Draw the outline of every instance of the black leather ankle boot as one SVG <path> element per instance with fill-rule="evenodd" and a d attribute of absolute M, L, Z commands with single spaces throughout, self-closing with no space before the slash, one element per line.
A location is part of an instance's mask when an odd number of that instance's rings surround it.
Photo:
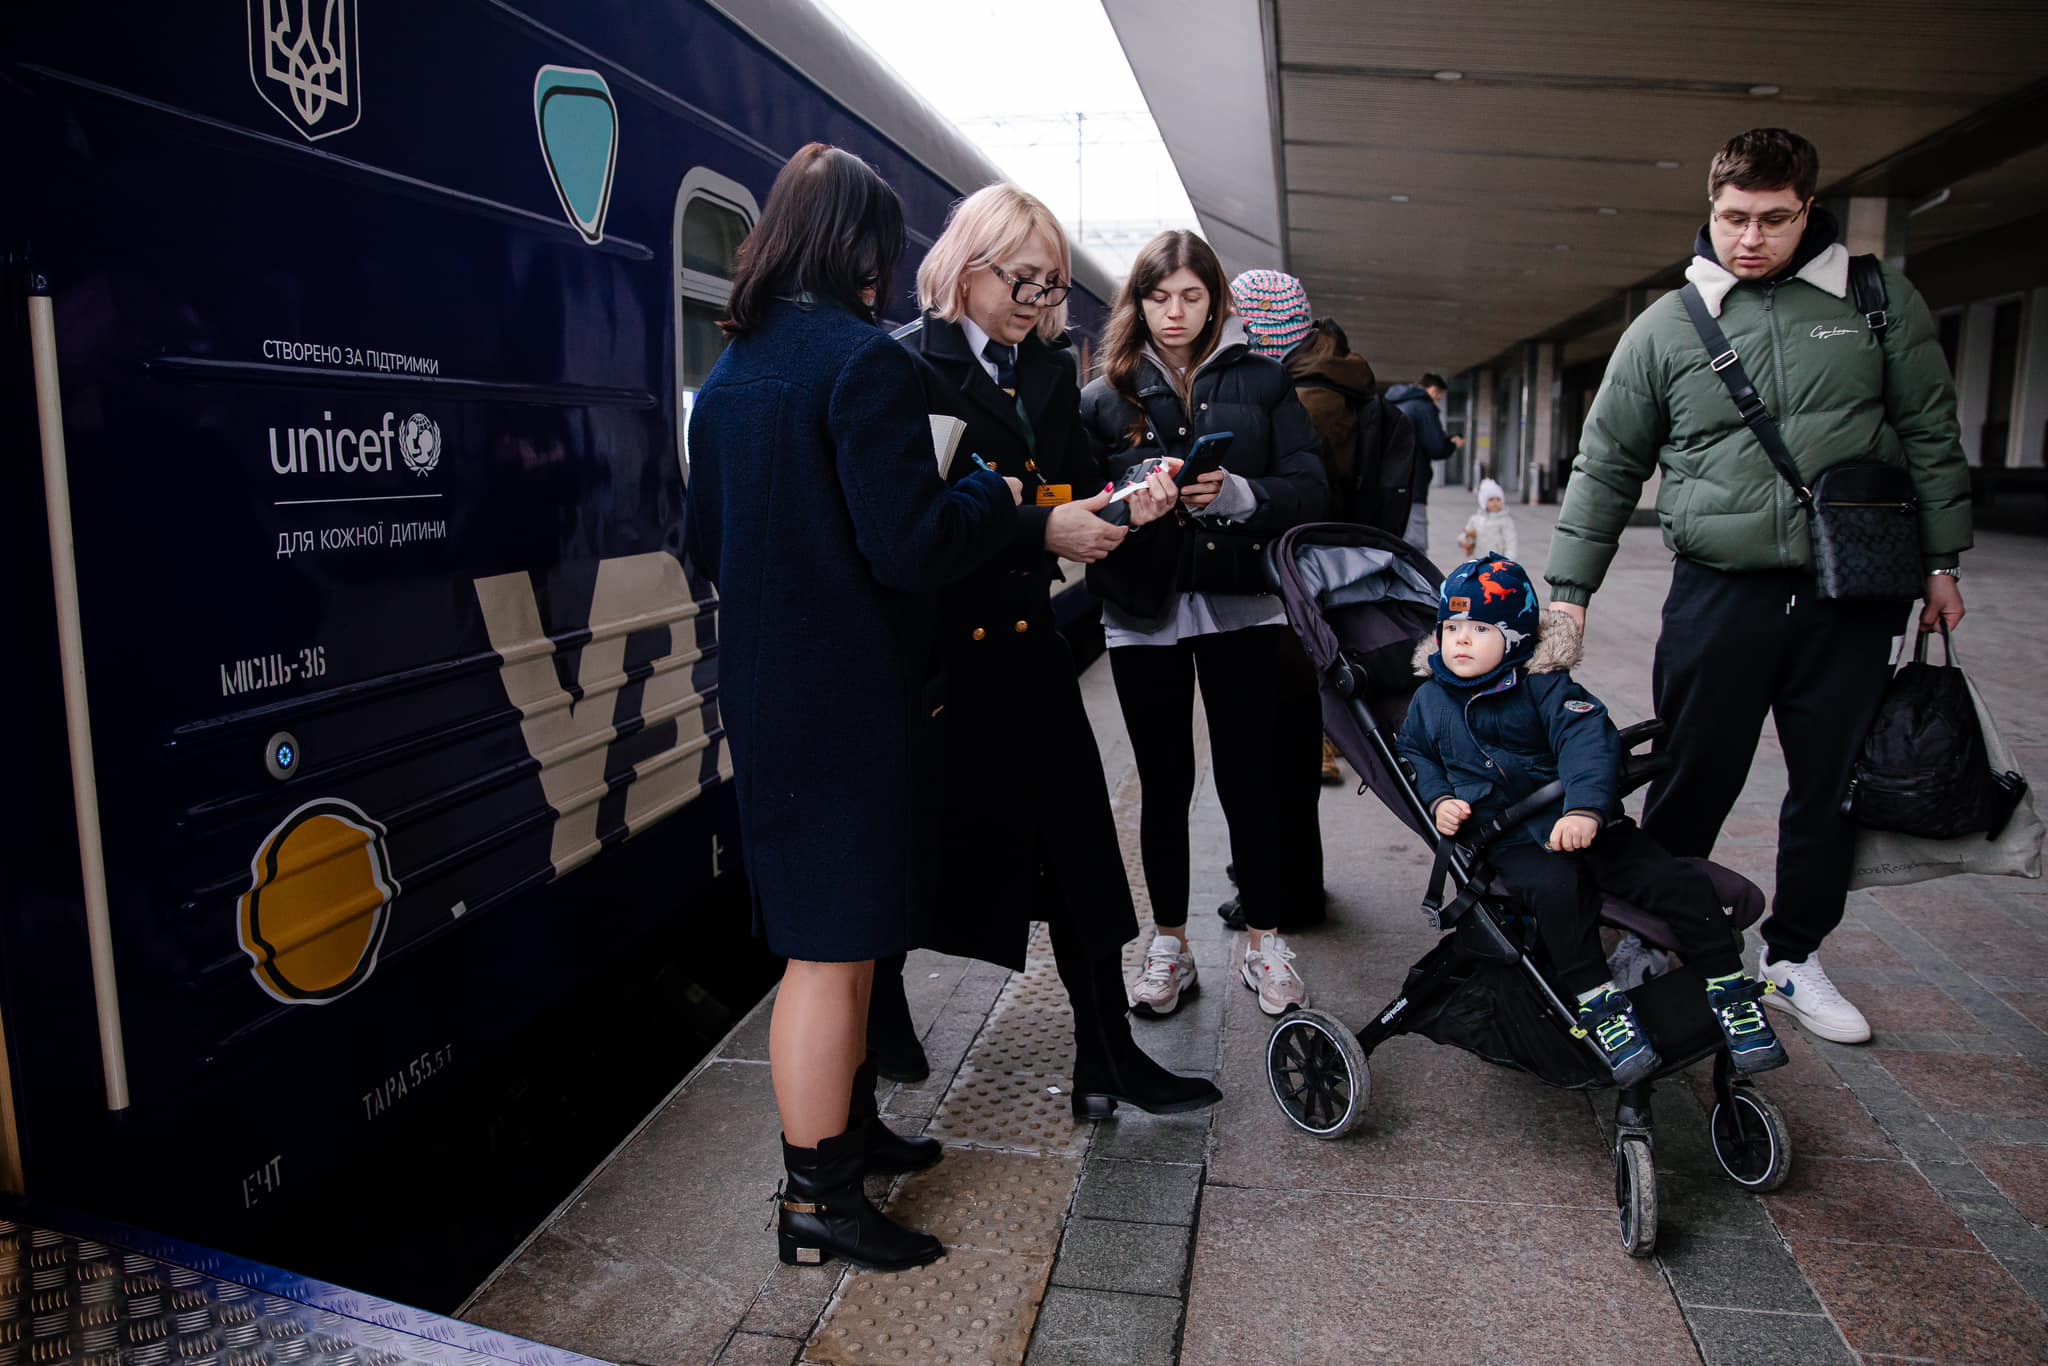
<path fill-rule="evenodd" d="M 1176 1113 L 1206 1108 L 1221 1100 L 1221 1092 L 1207 1079 L 1173 1074 L 1147 1056 L 1132 1038 L 1120 961 L 1112 955 L 1081 963 L 1055 955 L 1074 1011 L 1076 1051 L 1073 1079 L 1072 1108 L 1076 1120 L 1107 1119 L 1122 1102 L 1152 1113 Z"/>
<path fill-rule="evenodd" d="M 854 1075 L 848 1132 L 859 1131 L 866 1133 L 868 1146 L 866 1171 L 879 1174 L 899 1174 L 925 1169 L 938 1163 L 943 1156 L 943 1146 L 936 1139 L 898 1134 L 881 1120 L 875 1099 L 876 1065 L 871 1054 Z"/>
<path fill-rule="evenodd" d="M 868 1054 L 882 1077 L 901 1083 L 918 1083 L 930 1076 L 929 1062 L 909 1011 L 902 978 L 905 956 L 899 954 L 876 961 L 867 1025 Z"/>
<path fill-rule="evenodd" d="M 861 1268 L 880 1271 L 902 1271 L 929 1264 L 944 1255 L 944 1247 L 934 1236 L 898 1225 L 874 1207 L 863 1193 L 862 1180 L 869 1152 L 866 1134 L 857 1129 L 822 1142 L 815 1148 L 797 1148 L 783 1142 L 786 1178 L 779 1194 L 778 1253 L 783 1264 L 816 1265 L 835 1258 Z"/>

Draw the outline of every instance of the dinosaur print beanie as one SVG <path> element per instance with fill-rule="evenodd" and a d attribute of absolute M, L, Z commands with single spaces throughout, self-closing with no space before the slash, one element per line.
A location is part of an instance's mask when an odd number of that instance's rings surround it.
<path fill-rule="evenodd" d="M 1439 639 L 1444 621 L 1467 619 L 1488 623 L 1501 630 L 1508 645 L 1501 666 L 1482 679 L 1456 679 L 1443 664 L 1440 653 L 1434 661 L 1436 675 L 1465 688 L 1492 681 L 1527 663 L 1536 649 L 1540 610 L 1533 585 L 1525 570 L 1517 562 L 1504 558 L 1470 560 L 1451 572 L 1445 579 L 1439 594 Z"/>

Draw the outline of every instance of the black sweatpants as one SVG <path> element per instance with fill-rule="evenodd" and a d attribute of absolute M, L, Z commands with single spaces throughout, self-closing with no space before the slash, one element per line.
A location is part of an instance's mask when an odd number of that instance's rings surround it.
<path fill-rule="evenodd" d="M 1601 892 L 1609 893 L 1663 919 L 1674 930 L 1684 961 L 1710 978 L 1741 970 L 1739 935 L 1731 928 L 1706 873 L 1678 861 L 1630 820 L 1620 819 L 1606 826 L 1585 851 L 1552 853 L 1528 841 L 1490 851 L 1488 859 L 1534 917 L 1557 986 L 1574 996 L 1607 982 L 1610 975 L 1598 935 Z"/>
<path fill-rule="evenodd" d="M 1290 627 L 1271 625 L 1188 638 L 1168 646 L 1120 646 L 1109 649 L 1112 672 L 1142 788 L 1141 852 L 1155 923 L 1184 924 L 1188 908 L 1190 849 L 1188 822 L 1194 791 L 1193 701 L 1198 678 L 1208 725 L 1216 788 L 1229 830 L 1230 850 L 1248 926 L 1265 931 L 1291 912 L 1321 910 L 1322 852 L 1319 827 L 1321 715 L 1313 669 Z"/>
<path fill-rule="evenodd" d="M 1786 761 L 1789 789 L 1780 810 L 1774 907 L 1761 932 L 1773 961 L 1803 962 L 1843 918 L 1855 828 L 1840 810 L 1852 768 L 1889 678 L 1889 644 L 1904 622 L 1907 604 L 1822 602 L 1809 574 L 1793 572 L 1726 573 L 1678 558 L 1664 609 L 1654 668 L 1655 706 L 1671 733 L 1657 748 L 1675 763 L 1648 791 L 1643 827 L 1673 854 L 1707 858 L 1749 774 L 1765 718 L 1774 718 Z"/>

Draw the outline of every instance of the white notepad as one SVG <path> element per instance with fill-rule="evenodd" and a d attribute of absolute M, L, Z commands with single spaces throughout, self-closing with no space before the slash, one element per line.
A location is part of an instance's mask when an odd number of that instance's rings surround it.
<path fill-rule="evenodd" d="M 950 468 L 966 430 L 966 422 L 954 415 L 933 413 L 929 415 L 932 437 L 938 472 L 942 479 L 949 478 Z"/>

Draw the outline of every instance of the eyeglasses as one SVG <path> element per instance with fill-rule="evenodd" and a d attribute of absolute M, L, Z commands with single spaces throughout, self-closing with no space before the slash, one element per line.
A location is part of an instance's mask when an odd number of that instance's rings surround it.
<path fill-rule="evenodd" d="M 1071 291 L 1071 286 L 1059 283 L 1045 284 L 1032 280 L 1014 277 L 1001 267 L 991 264 L 987 267 L 1000 279 L 1011 286 L 1011 296 L 1018 304 L 1054 307 L 1064 302 Z"/>
<path fill-rule="evenodd" d="M 1740 237 L 1753 223 L 1766 238 L 1782 236 L 1807 212 L 1806 207 L 1794 212 L 1777 212 L 1755 216 L 1716 210 L 1712 216 L 1716 224 L 1725 231 Z"/>

